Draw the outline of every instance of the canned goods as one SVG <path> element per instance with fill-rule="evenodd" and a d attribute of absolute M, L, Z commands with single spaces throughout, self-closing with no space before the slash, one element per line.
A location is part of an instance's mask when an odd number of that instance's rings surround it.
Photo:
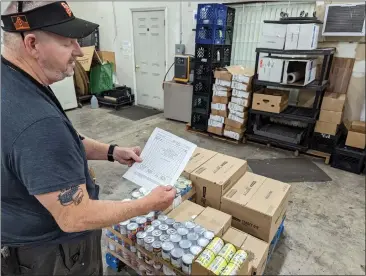
<path fill-rule="evenodd" d="M 162 242 L 169 241 L 169 237 L 170 239 L 169 235 L 165 234 L 162 234 L 159 238 L 160 241 Z"/>
<path fill-rule="evenodd" d="M 221 256 L 217 256 L 208 267 L 208 269 L 216 275 L 220 275 L 223 270 L 227 265 L 227 264 L 226 260 L 222 257 Z"/>
<path fill-rule="evenodd" d="M 148 226 L 145 230 L 145 231 L 149 237 L 150 236 L 151 236 L 153 231 L 155 230 L 154 226 L 150 226 L 152 225 Z"/>
<path fill-rule="evenodd" d="M 215 254 L 210 250 L 209 249 L 205 249 L 199 256 L 196 261 L 197 262 L 203 266 L 203 267 L 208 268 L 208 267 L 215 258 Z"/>
<path fill-rule="evenodd" d="M 147 223 L 147 219 L 144 217 L 140 217 L 136 218 L 136 223 L 137 223 L 139 228 L 138 228 L 139 230 L 137 231 L 144 231 L 145 227 L 146 229 Z"/>
<path fill-rule="evenodd" d="M 187 228 L 181 227 L 177 229 L 177 233 L 183 238 L 181 239 L 186 239 L 186 237 L 189 232 Z"/>
<path fill-rule="evenodd" d="M 175 271 L 173 271 L 167 266 L 163 265 L 163 271 L 164 275 L 177 275 L 173 272 Z"/>
<path fill-rule="evenodd" d="M 179 198 L 177 197 L 181 196 L 181 191 L 182 193 L 181 189 L 177 188 L 176 189 L 176 193 L 175 198 Z"/>
<path fill-rule="evenodd" d="M 208 244 L 207 249 L 210 249 L 216 256 L 219 253 L 222 248 L 223 248 L 224 244 L 223 240 L 220 238 L 216 237 Z"/>
<path fill-rule="evenodd" d="M 152 245 L 153 249 L 153 252 L 155 255 L 160 257 L 161 256 L 162 246 L 162 242 L 160 241 L 154 241 Z"/>
<path fill-rule="evenodd" d="M 144 239 L 147 235 L 147 233 L 145 232 L 138 232 L 136 235 L 137 244 L 141 246 L 144 246 Z"/>
<path fill-rule="evenodd" d="M 224 269 L 221 273 L 221 275 L 237 275 L 239 268 L 239 266 L 233 263 L 229 263 Z"/>
<path fill-rule="evenodd" d="M 177 230 L 178 228 L 182 227 L 182 224 L 180 222 L 176 222 L 173 224 L 173 228 Z"/>
<path fill-rule="evenodd" d="M 146 215 L 145 214 L 145 218 L 147 219 L 147 225 L 151 225 L 152 222 L 155 218 L 155 212 L 151 212 Z"/>
<path fill-rule="evenodd" d="M 185 274 L 189 275 L 191 274 L 191 270 L 192 264 L 194 257 L 194 255 L 190 254 L 186 254 L 182 256 L 182 270 Z"/>
<path fill-rule="evenodd" d="M 194 228 L 194 233 L 195 233 L 201 236 L 202 235 L 203 235 L 206 230 L 202 227 L 198 225 Z"/>
<path fill-rule="evenodd" d="M 170 261 L 170 253 L 174 248 L 174 244 L 171 242 L 167 241 L 167 242 L 162 243 L 162 258 L 167 261 Z"/>
<path fill-rule="evenodd" d="M 130 223 L 136 223 L 136 221 L 137 217 L 132 217 L 134 218 L 130 218 Z"/>
<path fill-rule="evenodd" d="M 184 251 L 180 248 L 174 248 L 171 252 L 171 264 L 175 267 L 179 269 L 181 268 L 182 264 L 182 256 L 184 255 Z"/>
<path fill-rule="evenodd" d="M 235 264 L 239 266 L 247 259 L 247 253 L 243 250 L 238 250 L 235 254 L 230 261 L 230 262 Z"/>
<path fill-rule="evenodd" d="M 175 220 L 171 218 L 168 218 L 165 222 L 169 227 L 173 227 L 173 226 L 175 222 Z"/>
<path fill-rule="evenodd" d="M 203 235 L 204 237 L 205 238 L 209 240 L 210 242 L 214 237 L 215 236 L 214 233 L 211 231 L 205 231 Z"/>
<path fill-rule="evenodd" d="M 134 241 L 136 240 L 136 236 L 138 229 L 138 224 L 136 223 L 129 223 L 127 226 L 127 235 L 130 240 Z"/>
<path fill-rule="evenodd" d="M 182 238 L 179 234 L 174 234 L 170 235 L 170 242 L 172 242 L 176 248 L 177 247 L 179 246 L 179 242 L 183 239 Z"/>
<path fill-rule="evenodd" d="M 125 220 L 127 221 L 120 222 L 119 225 L 119 230 L 121 234 L 122 235 L 126 237 L 127 237 L 127 226 L 130 222 L 130 220 Z"/>
<path fill-rule="evenodd" d="M 165 232 L 169 235 L 176 234 L 177 232 L 177 230 L 172 228 L 170 228 Z"/>
<path fill-rule="evenodd" d="M 163 232 L 167 231 L 169 228 L 170 227 L 166 224 L 162 224 L 159 226 L 159 230 L 161 230 Z"/>
<path fill-rule="evenodd" d="M 151 225 L 155 227 L 156 228 L 158 228 L 160 226 L 161 222 L 162 221 L 157 220 L 153 220 L 151 223 Z"/>
<path fill-rule="evenodd" d="M 204 248 L 209 244 L 209 240 L 205 238 L 202 238 L 198 239 L 197 243 L 200 247 Z"/>
<path fill-rule="evenodd" d="M 197 234 L 193 232 L 189 233 L 187 235 L 187 240 L 191 241 L 193 245 L 194 244 L 197 244 L 197 242 L 199 238 L 198 234 Z"/>
<path fill-rule="evenodd" d="M 113 237 L 113 233 L 109 230 L 107 228 L 106 233 L 106 235 L 109 239 L 112 235 Z"/>
<path fill-rule="evenodd" d="M 223 248 L 222 248 L 218 254 L 218 256 L 224 257 L 223 258 L 227 261 L 225 262 L 229 262 L 232 258 L 236 252 L 236 250 L 235 246 L 229 243 L 225 244 Z"/>
<path fill-rule="evenodd" d="M 184 224 L 185 228 L 186 228 L 190 231 L 195 231 L 193 230 L 196 226 L 196 224 L 194 222 L 190 221 L 186 221 Z"/>
<path fill-rule="evenodd" d="M 165 215 L 162 214 L 158 216 L 158 220 L 162 222 L 162 223 L 166 223 L 164 222 L 169 218 Z"/>
<path fill-rule="evenodd" d="M 135 200 L 136 199 L 138 199 L 142 197 L 142 194 L 138 191 L 134 191 L 133 193 L 132 191 L 131 198 Z"/>
<path fill-rule="evenodd" d="M 152 245 L 155 240 L 154 237 L 150 236 L 148 236 L 144 238 L 144 247 L 147 251 L 152 252 L 153 252 L 153 248 Z"/>
<path fill-rule="evenodd" d="M 182 190 L 181 191 L 181 193 L 180 193 L 182 196 L 187 193 L 187 185 L 184 183 L 178 183 L 175 185 L 176 189 Z"/>
<path fill-rule="evenodd" d="M 160 239 L 158 238 L 162 235 L 162 231 L 160 230 L 155 230 L 152 232 L 152 236 L 156 239 Z"/>
<path fill-rule="evenodd" d="M 202 250 L 203 248 L 199 246 L 195 245 L 190 248 L 190 253 L 195 256 L 199 255 L 199 254 Z"/>
<path fill-rule="evenodd" d="M 119 225 L 117 224 L 118 225 L 113 225 L 112 227 L 115 231 L 119 231 Z"/>
<path fill-rule="evenodd" d="M 179 247 L 184 250 L 184 253 L 189 253 L 190 247 L 192 246 L 192 242 L 188 240 L 181 240 L 179 243 Z"/>

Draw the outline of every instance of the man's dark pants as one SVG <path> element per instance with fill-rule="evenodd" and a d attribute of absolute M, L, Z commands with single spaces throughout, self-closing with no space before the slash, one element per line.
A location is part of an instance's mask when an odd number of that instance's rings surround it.
<path fill-rule="evenodd" d="M 98 275 L 103 276 L 103 268 L 101 248 L 101 229 L 93 232 L 81 240 L 55 245 L 46 245 L 33 248 L 27 247 L 10 248 L 10 256 L 7 258 L 2 257 L 1 263 L 2 267 L 2 271 L 1 275 L 45 275 L 49 276 L 54 275 Z"/>

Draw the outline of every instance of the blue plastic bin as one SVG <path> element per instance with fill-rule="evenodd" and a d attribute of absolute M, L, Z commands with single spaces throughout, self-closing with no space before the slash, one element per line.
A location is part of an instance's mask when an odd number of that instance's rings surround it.
<path fill-rule="evenodd" d="M 228 7 L 222 4 L 198 4 L 197 17 L 197 23 L 200 24 L 210 24 L 224 26 L 226 25 Z"/>
<path fill-rule="evenodd" d="M 232 42 L 232 31 L 228 29 L 227 28 L 226 26 L 212 25 L 197 24 L 196 31 L 196 44 L 207 44 L 224 45 L 231 44 Z"/>

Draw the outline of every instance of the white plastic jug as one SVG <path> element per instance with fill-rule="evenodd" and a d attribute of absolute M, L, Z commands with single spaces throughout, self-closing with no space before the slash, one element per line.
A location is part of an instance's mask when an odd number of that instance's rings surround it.
<path fill-rule="evenodd" d="M 91 108 L 93 109 L 97 109 L 99 106 L 98 101 L 96 97 L 96 96 L 93 95 L 91 101 Z"/>

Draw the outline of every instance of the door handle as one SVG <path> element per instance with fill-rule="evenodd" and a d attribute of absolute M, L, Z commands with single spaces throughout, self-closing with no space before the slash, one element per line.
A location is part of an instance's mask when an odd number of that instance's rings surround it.
<path fill-rule="evenodd" d="M 138 65 L 135 66 L 136 70 L 137 69 L 141 67 Z"/>

